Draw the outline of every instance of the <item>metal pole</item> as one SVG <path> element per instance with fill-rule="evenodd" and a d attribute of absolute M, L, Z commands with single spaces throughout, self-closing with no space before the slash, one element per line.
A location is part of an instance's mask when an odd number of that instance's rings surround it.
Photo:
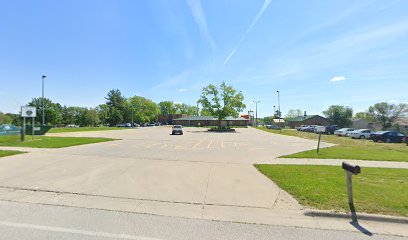
<path fill-rule="evenodd" d="M 34 123 L 35 125 L 34 116 L 32 119 L 32 141 L 34 137 Z"/>
<path fill-rule="evenodd" d="M 275 118 L 276 114 L 276 111 L 275 106 L 273 106 L 274 110 L 273 114 L 273 118 Z"/>
<path fill-rule="evenodd" d="M 25 137 L 26 131 L 25 133 L 26 127 L 26 120 L 24 116 L 23 119 L 23 127 L 21 133 L 21 140 L 20 138 L 21 142 L 24 142 L 25 141 Z"/>
<path fill-rule="evenodd" d="M 257 104 L 261 101 L 257 100 L 259 101 L 253 101 L 256 105 L 255 121 L 255 127 L 259 126 L 257 124 Z"/>
<path fill-rule="evenodd" d="M 44 74 L 42 77 L 42 125 L 45 125 L 45 108 L 44 104 L 45 106 L 44 101 L 44 80 L 46 77 Z"/>
<path fill-rule="evenodd" d="M 134 109 L 132 106 L 132 129 L 134 126 Z"/>
<path fill-rule="evenodd" d="M 278 118 L 279 116 L 279 122 L 278 120 L 279 124 L 279 128 L 281 128 L 280 125 L 281 112 L 280 107 L 280 93 L 281 92 L 277 91 L 278 95 L 278 109 L 279 113 Z"/>
<path fill-rule="evenodd" d="M 348 171 L 346 171 L 347 184 L 348 194 L 348 201 L 350 206 L 354 206 L 353 200 L 352 183 L 352 173 Z"/>
<path fill-rule="evenodd" d="M 256 128 L 258 126 L 257 123 L 257 103 L 259 102 L 256 102 L 256 111 L 255 124 Z"/>
<path fill-rule="evenodd" d="M 319 153 L 320 144 L 321 138 L 321 133 L 319 133 L 318 143 L 317 148 L 317 153 Z"/>

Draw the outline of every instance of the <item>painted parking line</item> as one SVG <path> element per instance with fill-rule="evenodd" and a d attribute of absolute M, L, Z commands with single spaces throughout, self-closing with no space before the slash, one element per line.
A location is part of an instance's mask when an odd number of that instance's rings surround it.
<path fill-rule="evenodd" d="M 213 141 L 212 138 L 211 140 L 207 146 L 207 149 L 209 149 Z"/>
<path fill-rule="evenodd" d="M 197 148 L 197 147 L 207 139 L 207 137 L 204 138 L 194 145 L 192 148 L 193 149 Z"/>

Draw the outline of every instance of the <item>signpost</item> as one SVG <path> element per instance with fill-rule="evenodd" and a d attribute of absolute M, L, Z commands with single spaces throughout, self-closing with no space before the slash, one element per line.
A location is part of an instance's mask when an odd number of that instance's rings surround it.
<path fill-rule="evenodd" d="M 34 131 L 35 127 L 34 128 L 36 113 L 36 107 L 28 106 L 22 106 L 21 109 L 21 116 L 23 119 L 23 125 L 21 133 L 21 139 L 19 139 L 23 142 L 25 140 L 26 130 L 26 118 L 32 118 L 32 139 L 34 135 Z"/>

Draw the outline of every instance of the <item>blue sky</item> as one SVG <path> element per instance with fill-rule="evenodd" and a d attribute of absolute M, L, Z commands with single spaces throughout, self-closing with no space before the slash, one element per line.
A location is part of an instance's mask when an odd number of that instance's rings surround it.
<path fill-rule="evenodd" d="M 379 101 L 395 102 L 408 102 L 408 0 L 333 0 L 329 1 L 317 0 L 253 0 L 249 1 L 227 0 L 156 0 L 142 1 L 108 0 L 30 1 L 17 0 L 13 1 L 2 1 L 0 9 L 0 112 L 15 112 L 32 98 L 41 95 L 41 75 L 47 75 L 45 96 L 56 102 L 68 105 L 93 107 L 103 102 L 107 92 L 111 89 L 120 89 L 125 96 L 140 95 L 157 101 L 168 100 L 195 104 L 204 85 L 225 81 L 244 93 L 248 110 L 254 108 L 253 100 L 259 100 L 258 108 L 259 116 L 271 115 L 277 102 L 276 90 L 281 91 L 281 107 L 284 115 L 290 109 L 302 109 L 311 114 L 319 114 L 331 104 L 351 105 L 355 111 L 360 111 Z"/>

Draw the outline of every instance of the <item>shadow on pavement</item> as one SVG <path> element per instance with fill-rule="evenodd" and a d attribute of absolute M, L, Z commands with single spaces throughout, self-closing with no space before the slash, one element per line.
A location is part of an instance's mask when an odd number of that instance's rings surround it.
<path fill-rule="evenodd" d="M 377 216 L 367 215 L 361 215 L 361 213 L 358 217 L 359 220 L 375 221 L 380 222 L 398 223 L 401 224 L 408 224 L 408 219 L 406 218 L 401 218 L 392 216 L 388 217 Z M 349 214 L 345 213 L 334 213 L 326 212 L 312 211 L 308 211 L 304 214 L 307 216 L 317 217 L 338 218 L 349 218 L 350 216 Z"/>

